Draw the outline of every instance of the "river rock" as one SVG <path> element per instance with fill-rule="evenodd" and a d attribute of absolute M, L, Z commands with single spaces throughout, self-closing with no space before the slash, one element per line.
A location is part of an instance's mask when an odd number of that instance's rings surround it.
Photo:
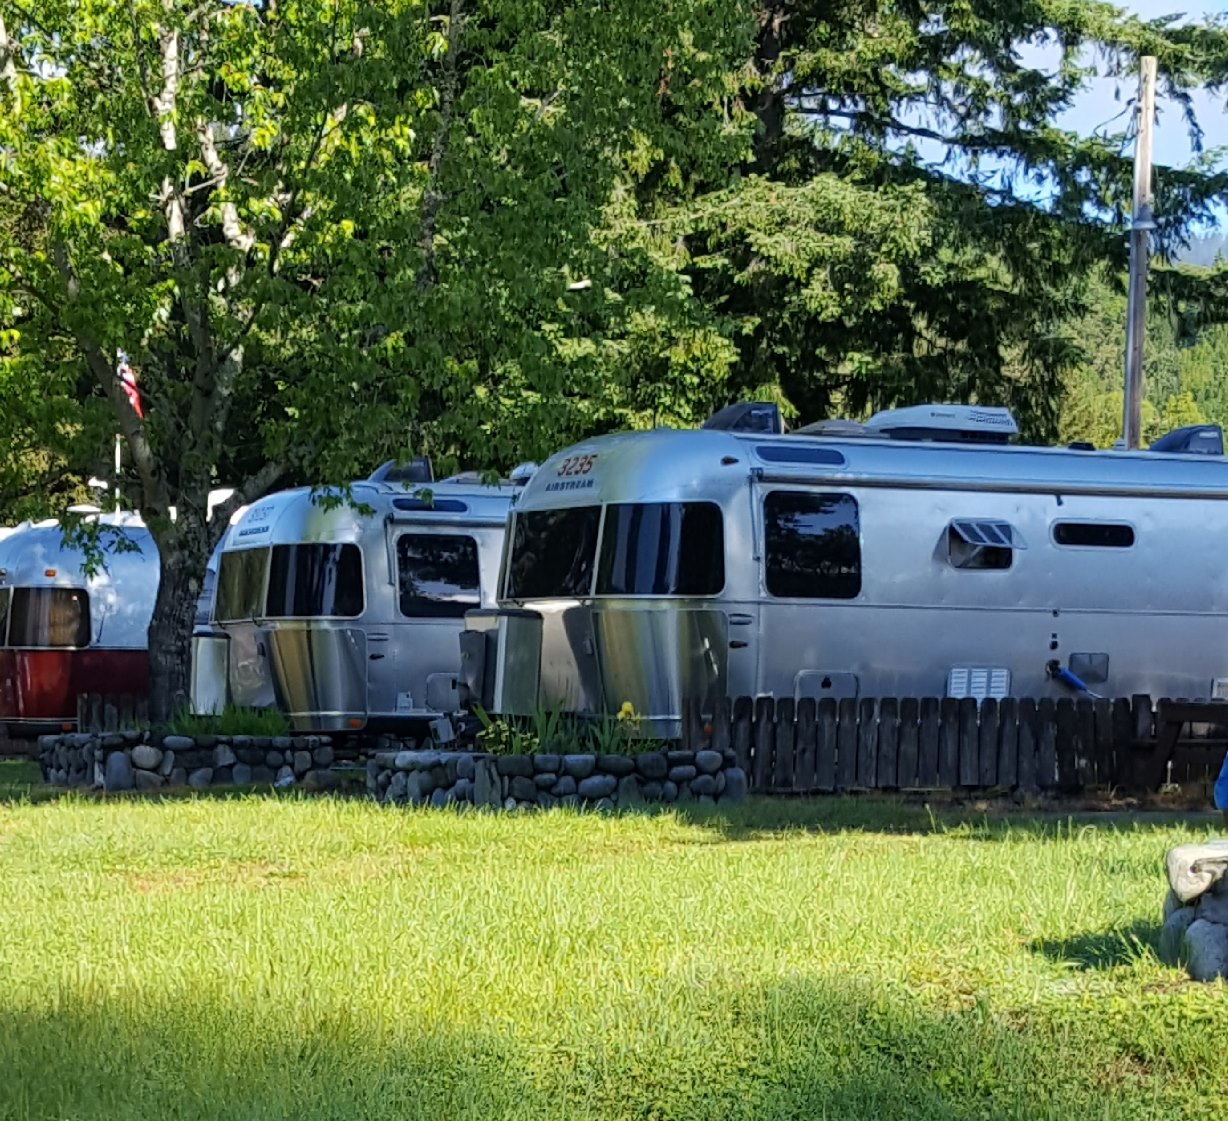
<path fill-rule="evenodd" d="M 671 750 L 667 752 L 667 760 L 670 766 L 689 765 L 694 765 L 694 752 L 685 750 Z"/>
<path fill-rule="evenodd" d="M 194 789 L 203 789 L 207 788 L 211 785 L 214 774 L 213 768 L 208 767 L 204 767 L 193 770 L 188 776 L 188 785 Z"/>
<path fill-rule="evenodd" d="M 510 778 L 509 794 L 519 802 L 535 802 L 537 797 L 538 789 L 533 778 L 517 775 Z"/>
<path fill-rule="evenodd" d="M 276 771 L 270 766 L 261 764 L 253 767 L 251 781 L 256 784 L 268 784 L 274 782 L 276 775 Z"/>
<path fill-rule="evenodd" d="M 163 750 L 148 744 L 141 744 L 131 749 L 131 757 L 134 767 L 144 770 L 153 771 L 159 767 L 163 758 Z"/>
<path fill-rule="evenodd" d="M 216 786 L 231 785 L 233 782 L 233 767 L 227 767 L 215 768 L 213 772 L 212 784 Z"/>
<path fill-rule="evenodd" d="M 136 769 L 133 774 L 135 790 L 147 792 L 161 788 L 165 781 L 162 776 L 152 771 L 141 769 Z"/>
<path fill-rule="evenodd" d="M 563 768 L 566 774 L 579 781 L 591 776 L 596 768 L 596 757 L 590 754 L 568 754 L 563 757 Z"/>
<path fill-rule="evenodd" d="M 1187 906 L 1178 908 L 1166 916 L 1159 938 L 1158 954 L 1162 962 L 1171 966 L 1180 966 L 1185 964 L 1185 934 L 1197 915 L 1195 908 Z"/>
<path fill-rule="evenodd" d="M 168 777 L 175 768 L 176 762 L 176 756 L 173 750 L 168 749 L 163 751 L 163 756 L 160 764 L 158 768 L 158 773 L 164 777 Z"/>
<path fill-rule="evenodd" d="M 669 780 L 680 785 L 689 781 L 698 775 L 697 768 L 692 764 L 682 764 L 671 767 L 668 773 Z"/>
<path fill-rule="evenodd" d="M 557 798 L 567 797 L 576 794 L 578 787 L 576 779 L 568 774 L 561 775 L 551 789 L 551 793 Z"/>
<path fill-rule="evenodd" d="M 1193 980 L 1206 982 L 1221 978 L 1228 979 L 1228 927 L 1196 918 L 1185 931 L 1185 953 L 1188 973 Z"/>
<path fill-rule="evenodd" d="M 615 808 L 614 802 L 609 798 L 601 798 L 595 804 L 593 808 L 596 812 L 603 813 L 612 812 Z"/>
<path fill-rule="evenodd" d="M 452 800 L 451 790 L 441 787 L 437 787 L 432 794 L 430 800 L 430 804 L 436 808 L 442 808 L 450 804 Z"/>
<path fill-rule="evenodd" d="M 619 778 L 630 775 L 635 771 L 636 767 L 634 760 L 629 756 L 617 754 L 610 754 L 597 757 L 597 771 Z"/>
<path fill-rule="evenodd" d="M 689 786 L 691 791 L 697 798 L 714 797 L 716 790 L 716 780 L 714 775 L 709 773 L 703 773 L 691 780 Z"/>
<path fill-rule="evenodd" d="M 532 778 L 534 771 L 534 765 L 532 757 L 521 755 L 510 755 L 496 757 L 496 767 L 499 775 L 506 777 L 523 777 Z"/>
<path fill-rule="evenodd" d="M 644 801 L 639 780 L 634 774 L 624 776 L 618 781 L 617 792 L 617 803 L 622 807 L 642 805 Z"/>
<path fill-rule="evenodd" d="M 237 762 L 232 769 L 232 774 L 233 782 L 237 785 L 247 785 L 253 783 L 254 769 L 252 766 L 242 762 Z"/>
<path fill-rule="evenodd" d="M 331 766 L 335 759 L 335 752 L 332 744 L 326 742 L 314 748 L 312 752 L 312 758 L 315 765 L 320 768 L 327 768 Z"/>
<path fill-rule="evenodd" d="M 311 769 L 304 777 L 302 785 L 304 790 L 316 792 L 334 791 L 341 786 L 341 776 L 330 769 Z"/>
<path fill-rule="evenodd" d="M 214 749 L 213 754 L 213 765 L 215 769 L 233 766 L 237 759 L 233 749 L 230 745 L 222 743 L 217 745 Z"/>
<path fill-rule="evenodd" d="M 679 796 L 679 789 L 676 783 L 668 780 L 662 784 L 661 799 L 663 803 L 671 803 L 676 802 Z"/>
<path fill-rule="evenodd" d="M 126 791 L 134 788 L 133 766 L 126 752 L 116 751 L 107 756 L 104 768 L 104 788 L 107 792 Z"/>
<path fill-rule="evenodd" d="M 286 753 L 292 752 L 293 747 L 293 743 L 290 737 L 286 736 L 277 736 L 272 739 L 271 746 L 276 750 Z"/>
<path fill-rule="evenodd" d="M 663 790 L 663 783 L 655 780 L 650 780 L 642 784 L 641 791 L 642 796 L 645 802 L 658 802 L 662 800 Z"/>
<path fill-rule="evenodd" d="M 494 759 L 488 757 L 475 760 L 474 792 L 474 803 L 479 806 L 497 807 L 502 803 L 501 782 Z"/>
<path fill-rule="evenodd" d="M 162 739 L 162 746 L 164 750 L 173 751 L 186 751 L 195 749 L 198 743 L 191 737 L 179 735 L 168 735 Z"/>
<path fill-rule="evenodd" d="M 435 783 L 429 771 L 418 770 L 407 773 L 407 795 L 410 802 L 415 805 L 424 803 L 430 796 L 436 787 Z"/>
<path fill-rule="evenodd" d="M 312 757 L 310 752 L 305 749 L 299 749 L 294 752 L 293 757 L 293 770 L 296 776 L 300 776 L 304 775 L 311 769 L 312 763 Z"/>
<path fill-rule="evenodd" d="M 398 803 L 404 802 L 407 798 L 408 773 L 404 771 L 396 771 L 393 775 L 386 791 L 386 800 L 391 802 Z"/>
<path fill-rule="evenodd" d="M 562 765 L 562 756 L 558 754 L 548 753 L 544 753 L 533 757 L 534 768 L 537 773 L 558 773 Z"/>
<path fill-rule="evenodd" d="M 474 798 L 474 785 L 472 780 L 467 778 L 458 778 L 457 782 L 453 789 L 455 800 L 462 803 L 472 803 Z"/>
<path fill-rule="evenodd" d="M 473 754 L 461 754 L 457 760 L 457 777 L 458 781 L 465 780 L 472 782 L 475 776 L 475 760 Z"/>
<path fill-rule="evenodd" d="M 537 773 L 534 778 L 534 783 L 538 789 L 547 790 L 551 790 L 558 780 L 557 774 L 553 773 Z"/>
<path fill-rule="evenodd" d="M 1218 840 L 1199 844 L 1182 845 L 1169 850 L 1166 857 L 1166 870 L 1170 886 L 1181 902 L 1187 902 L 1200 896 L 1222 878 L 1228 868 L 1228 840 Z"/>
<path fill-rule="evenodd" d="M 725 786 L 721 796 L 721 800 L 733 804 L 744 802 L 748 791 L 747 778 L 745 772 L 739 767 L 732 767 L 723 772 L 725 779 Z"/>
<path fill-rule="evenodd" d="M 174 767 L 167 778 L 167 784 L 172 787 L 184 787 L 187 783 L 187 770 L 182 767 Z"/>
<path fill-rule="evenodd" d="M 605 774 L 591 776 L 580 781 L 578 787 L 578 792 L 581 798 L 592 800 L 608 799 L 614 793 L 617 787 L 617 780 L 613 775 Z"/>
<path fill-rule="evenodd" d="M 695 766 L 700 774 L 712 775 L 720 770 L 724 761 L 720 752 L 711 750 L 700 750 L 695 755 Z"/>
<path fill-rule="evenodd" d="M 650 780 L 662 781 L 667 777 L 669 767 L 666 755 L 662 752 L 647 752 L 635 758 L 636 768 L 641 776 Z"/>
<path fill-rule="evenodd" d="M 537 805 L 539 809 L 545 810 L 554 808 L 559 800 L 547 791 L 543 790 L 539 790 L 537 796 Z"/>

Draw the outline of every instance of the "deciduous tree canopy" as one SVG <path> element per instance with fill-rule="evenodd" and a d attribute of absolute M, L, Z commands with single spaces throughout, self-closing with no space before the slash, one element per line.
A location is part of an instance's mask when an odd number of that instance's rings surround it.
<path fill-rule="evenodd" d="M 158 701 L 169 707 L 184 690 L 192 602 L 219 523 L 204 517 L 210 487 L 237 485 L 236 503 L 287 482 L 344 482 L 393 453 L 430 452 L 440 463 L 505 468 L 598 429 L 696 420 L 733 396 L 768 395 L 807 417 L 922 399 L 979 400 L 1013 406 L 1031 435 L 1057 435 L 1062 392 L 1094 412 L 1108 388 L 1079 389 L 1090 355 L 1083 328 L 1123 266 L 1131 154 L 1123 136 L 1076 137 L 1053 124 L 1097 65 L 1120 74 L 1128 95 L 1138 54 L 1158 55 L 1164 91 L 1180 100 L 1228 75 L 1228 29 L 1128 19 L 1107 3 L 865 0 L 835 6 L 804 0 L 574 2 L 570 0 L 200 0 L 41 0 L 7 5 L 0 28 L 0 396 L 12 433 L 0 460 L 4 495 L 71 494 L 106 461 L 109 432 L 121 431 L 138 499 L 162 550 L 163 573 L 151 636 Z M 1228 195 L 1228 176 L 1202 167 L 1158 172 L 1162 247 Z M 1222 276 L 1181 272 L 1165 278 L 1174 309 L 1205 324 L 1223 318 Z M 137 369 L 144 410 L 136 413 L 114 371 L 120 353 Z M 1103 417 L 1064 428 L 1102 433 Z"/>

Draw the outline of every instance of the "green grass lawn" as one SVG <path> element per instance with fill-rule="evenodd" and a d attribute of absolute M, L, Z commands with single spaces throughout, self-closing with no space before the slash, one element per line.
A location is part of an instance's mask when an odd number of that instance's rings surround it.
<path fill-rule="evenodd" d="M 212 1119 L 707 1118 L 1222 1118 L 1228 1108 L 1228 993 L 1158 965 L 1152 949 L 1164 887 L 1159 863 L 1170 844 L 1217 832 L 1210 819 L 934 819 L 922 808 L 848 800 L 753 804 L 733 813 L 513 816 L 378 808 L 365 802 L 262 795 L 153 801 L 65 797 L 30 803 L 22 794 L 29 775 L 0 763 L 0 1118 Z"/>

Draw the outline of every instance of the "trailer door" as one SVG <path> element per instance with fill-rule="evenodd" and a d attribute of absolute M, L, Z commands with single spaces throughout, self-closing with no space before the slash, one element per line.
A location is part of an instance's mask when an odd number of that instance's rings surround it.
<path fill-rule="evenodd" d="M 385 628 L 372 632 L 368 682 L 371 713 L 418 719 L 439 715 L 435 704 L 444 704 L 447 711 L 456 711 L 455 688 L 451 685 L 460 670 L 460 636 L 466 612 L 481 606 L 481 576 L 477 530 L 416 525 L 412 527 L 392 527 L 396 586 L 396 604 L 387 642 L 377 643 Z M 386 648 L 386 658 L 376 658 L 379 648 Z"/>

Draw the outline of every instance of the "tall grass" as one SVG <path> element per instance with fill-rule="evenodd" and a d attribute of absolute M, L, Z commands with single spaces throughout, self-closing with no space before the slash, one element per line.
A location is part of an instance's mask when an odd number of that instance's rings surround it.
<path fill-rule="evenodd" d="M 608 817 L 557 812 L 532 816 L 381 809 L 361 802 L 249 796 L 227 800 L 101 801 L 69 797 L 48 804 L 0 803 L 0 1118 L 713 1118 L 1221 1118 L 1228 1098 L 1228 996 L 1220 986 L 1196 986 L 1157 963 L 1152 948 L 1163 890 L 1160 861 L 1168 845 L 1208 833 L 1209 825 L 961 820 L 854 801 Z"/>

